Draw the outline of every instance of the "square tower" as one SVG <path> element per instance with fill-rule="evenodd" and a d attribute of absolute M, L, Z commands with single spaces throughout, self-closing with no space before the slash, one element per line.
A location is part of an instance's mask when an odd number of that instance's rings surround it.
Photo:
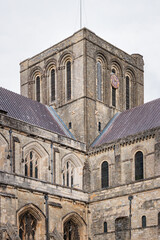
<path fill-rule="evenodd" d="M 142 55 L 136 54 L 130 55 L 121 50 L 102 39 L 88 29 L 83 28 L 68 38 L 55 45 L 31 58 L 20 63 L 21 87 L 21 94 L 27 97 L 53 107 L 73 134 L 77 140 L 84 142 L 89 146 L 92 142 L 99 134 L 116 113 L 141 105 L 144 101 L 144 91 L 143 68 L 144 64 Z"/>

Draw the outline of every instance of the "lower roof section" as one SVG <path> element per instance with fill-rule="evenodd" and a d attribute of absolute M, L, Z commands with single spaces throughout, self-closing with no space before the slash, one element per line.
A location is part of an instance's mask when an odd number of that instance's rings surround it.
<path fill-rule="evenodd" d="M 160 127 L 160 98 L 158 99 L 157 99 L 142 105 L 123 112 L 119 114 L 116 114 L 113 118 L 107 125 L 102 132 L 95 140 L 92 144 L 91 147 L 97 147 L 104 144 L 109 143 L 128 136 L 133 135 L 158 127 Z"/>

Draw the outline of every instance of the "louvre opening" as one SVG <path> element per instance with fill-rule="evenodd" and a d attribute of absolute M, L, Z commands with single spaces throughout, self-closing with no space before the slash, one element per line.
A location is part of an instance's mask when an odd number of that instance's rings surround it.
<path fill-rule="evenodd" d="M 36 99 L 39 103 L 40 101 L 40 78 L 38 75 L 36 78 Z"/>
<path fill-rule="evenodd" d="M 70 100 L 71 98 L 71 63 L 69 60 L 67 63 L 67 100 Z"/>
<path fill-rule="evenodd" d="M 55 99 L 55 69 L 52 69 L 51 72 L 51 101 L 54 101 Z"/>
<path fill-rule="evenodd" d="M 127 75 L 126 80 L 126 109 L 129 109 L 129 78 Z"/>

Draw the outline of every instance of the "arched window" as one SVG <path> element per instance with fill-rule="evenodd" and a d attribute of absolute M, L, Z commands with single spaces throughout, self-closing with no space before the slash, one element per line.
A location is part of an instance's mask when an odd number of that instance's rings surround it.
<path fill-rule="evenodd" d="M 104 233 L 107 233 L 107 222 L 104 222 Z"/>
<path fill-rule="evenodd" d="M 67 100 L 70 100 L 71 98 L 71 61 L 67 61 L 66 66 L 66 78 L 67 92 Z"/>
<path fill-rule="evenodd" d="M 38 154 L 34 151 L 31 151 L 26 155 L 25 160 L 25 176 L 33 177 L 38 178 L 38 158 L 39 158 Z"/>
<path fill-rule="evenodd" d="M 146 216 L 142 216 L 142 228 L 146 228 Z"/>
<path fill-rule="evenodd" d="M 160 211 L 158 214 L 158 227 L 160 227 Z"/>
<path fill-rule="evenodd" d="M 102 188 L 105 188 L 109 186 L 109 176 L 108 171 L 109 173 L 108 168 L 108 162 L 106 161 L 104 161 L 101 166 L 101 182 Z"/>
<path fill-rule="evenodd" d="M 135 180 L 139 180 L 143 179 L 143 153 L 140 151 L 138 151 L 135 155 Z"/>
<path fill-rule="evenodd" d="M 36 99 L 39 103 L 40 101 L 41 96 L 39 95 L 41 95 L 40 91 L 41 93 L 40 88 L 40 76 L 37 76 L 36 79 Z"/>
<path fill-rule="evenodd" d="M 73 187 L 74 183 L 74 168 L 73 164 L 69 161 L 67 161 L 64 167 L 63 172 L 63 185 L 65 185 L 69 187 Z"/>
<path fill-rule="evenodd" d="M 126 109 L 129 109 L 130 102 L 129 99 L 130 101 L 130 97 L 129 90 L 130 92 L 129 85 L 129 78 L 130 77 L 126 76 Z"/>
<path fill-rule="evenodd" d="M 35 234 L 37 225 L 37 221 L 33 216 L 32 214 L 27 211 L 27 212 L 20 217 L 19 222 L 20 222 L 19 227 L 19 236 L 21 240 L 30 239 L 35 240 Z"/>
<path fill-rule="evenodd" d="M 98 61 L 97 64 L 97 98 L 98 100 L 102 100 L 102 65 L 100 61 Z"/>
<path fill-rule="evenodd" d="M 54 101 L 55 99 L 55 69 L 52 69 L 50 72 L 51 77 L 50 75 L 51 83 L 51 101 Z"/>

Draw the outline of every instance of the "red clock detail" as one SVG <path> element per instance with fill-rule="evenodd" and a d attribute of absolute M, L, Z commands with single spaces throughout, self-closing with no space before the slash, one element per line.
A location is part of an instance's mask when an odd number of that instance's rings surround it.
<path fill-rule="evenodd" d="M 119 81 L 118 77 L 114 74 L 112 74 L 111 77 L 111 84 L 114 88 L 118 89 L 119 87 Z"/>

